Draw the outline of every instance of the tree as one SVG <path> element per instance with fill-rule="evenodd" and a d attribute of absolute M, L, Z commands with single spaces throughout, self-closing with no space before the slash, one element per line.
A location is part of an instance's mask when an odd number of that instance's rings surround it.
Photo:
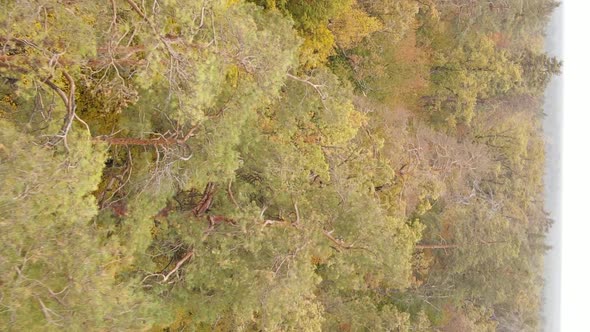
<path fill-rule="evenodd" d="M 68 153 L 46 147 L 33 145 L 34 137 L 20 132 L 14 125 L 2 120 L 0 124 L 3 129 L 0 135 L 0 172 L 3 191 L 0 195 L 1 216 L 0 221 L 2 246 L 0 263 L 1 297 L 2 310 L 0 320 L 3 326 L 17 330 L 38 329 L 56 330 L 64 328 L 78 329 L 87 326 L 108 329 L 130 329 L 139 328 L 155 321 L 160 314 L 152 311 L 156 302 L 126 282 L 115 281 L 117 267 L 111 264 L 118 259 L 116 246 L 99 246 L 99 232 L 89 224 L 97 212 L 96 200 L 92 195 L 100 180 L 105 154 L 105 146 L 96 146 L 83 137 L 87 135 L 79 130 L 72 133 Z"/>
<path fill-rule="evenodd" d="M 335 37 L 335 41 L 338 46 L 347 49 L 354 47 L 357 44 L 365 37 L 383 28 L 379 20 L 369 16 L 362 9 L 355 7 L 351 7 L 349 10 L 345 11 L 335 18 L 332 24 L 331 28 Z"/>
<path fill-rule="evenodd" d="M 433 118 L 448 123 L 469 123 L 473 117 L 476 105 L 482 100 L 496 96 L 509 93 L 514 90 L 522 80 L 522 69 L 519 63 L 511 60 L 505 51 L 497 49 L 489 38 L 480 36 L 475 36 L 457 45 L 453 45 L 447 51 L 436 54 L 434 64 L 431 70 L 431 79 L 433 84 L 431 96 L 425 98 L 426 104 L 431 110 Z"/>

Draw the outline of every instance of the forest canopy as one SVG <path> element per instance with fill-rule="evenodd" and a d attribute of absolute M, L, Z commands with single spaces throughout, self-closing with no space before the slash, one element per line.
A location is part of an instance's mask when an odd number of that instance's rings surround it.
<path fill-rule="evenodd" d="M 543 202 L 544 144 L 542 127 L 544 90 L 552 76 L 560 73 L 561 61 L 543 52 L 544 28 L 557 2 L 550 0 L 250 0 L 17 0 L 0 2 L 0 264 L 0 325 L 12 331 L 538 331 L 541 327 L 544 239 L 550 224 Z"/>

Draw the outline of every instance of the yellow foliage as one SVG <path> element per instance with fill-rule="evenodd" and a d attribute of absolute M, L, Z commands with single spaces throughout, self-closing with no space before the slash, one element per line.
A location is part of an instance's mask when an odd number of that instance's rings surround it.
<path fill-rule="evenodd" d="M 325 63 L 328 57 L 333 54 L 335 41 L 332 33 L 326 26 L 318 26 L 314 31 L 306 35 L 300 52 L 300 60 L 301 66 L 304 70 L 315 68 Z"/>
<path fill-rule="evenodd" d="M 276 0 L 266 0 L 264 5 L 265 7 L 266 8 L 270 10 L 272 9 L 276 9 Z"/>
<path fill-rule="evenodd" d="M 362 39 L 371 34 L 382 29 L 384 25 L 377 18 L 371 17 L 364 11 L 356 6 L 352 6 L 349 10 L 344 11 L 340 16 L 335 19 L 331 28 L 333 34 L 336 40 L 336 44 L 341 48 L 348 49 L 357 45 Z"/>
<path fill-rule="evenodd" d="M 238 84 L 239 78 L 239 69 L 237 65 L 233 64 L 229 66 L 229 67 L 226 74 L 226 79 L 230 86 L 234 88 L 236 88 Z"/>

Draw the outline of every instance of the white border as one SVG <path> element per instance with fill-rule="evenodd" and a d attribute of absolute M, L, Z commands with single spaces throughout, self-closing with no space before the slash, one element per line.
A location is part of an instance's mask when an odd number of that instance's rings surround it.
<path fill-rule="evenodd" d="M 589 141 L 590 125 L 590 57 L 588 53 L 590 25 L 590 4 L 584 0 L 568 0 L 561 4 L 564 8 L 564 110 L 563 145 L 563 197 L 562 257 L 561 332 L 590 331 L 590 312 L 587 304 L 590 299 L 590 229 L 590 166 L 588 160 L 590 153 Z"/>

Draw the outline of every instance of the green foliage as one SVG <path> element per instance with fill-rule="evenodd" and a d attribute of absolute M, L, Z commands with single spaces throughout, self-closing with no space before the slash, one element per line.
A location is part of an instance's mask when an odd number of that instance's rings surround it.
<path fill-rule="evenodd" d="M 96 201 L 91 192 L 97 188 L 105 156 L 104 146 L 92 146 L 86 135 L 79 133 L 72 134 L 69 154 L 33 145 L 34 139 L 29 135 L 18 132 L 13 124 L 2 121 L 0 168 L 2 191 L 0 198 L 1 215 L 0 219 L 2 247 L 0 264 L 1 296 L 3 309 L 0 318 L 1 325 L 17 330 L 60 330 L 65 328 L 74 330 L 89 326 L 99 329 L 126 329 L 144 326 L 157 319 L 152 312 L 145 311 L 149 306 L 146 298 L 131 285 L 116 282 L 112 271 L 107 265 L 117 258 L 111 254 L 109 247 L 101 247 L 90 223 L 97 212 Z M 136 312 L 132 314 L 130 308 L 136 308 Z M 148 314 L 143 318 L 138 313 Z"/>
<path fill-rule="evenodd" d="M 458 45 L 453 45 L 451 49 L 435 54 L 434 62 L 431 72 L 431 80 L 433 84 L 433 95 L 429 101 L 432 111 L 436 113 L 436 117 L 443 117 L 447 123 L 461 122 L 469 123 L 473 117 L 476 104 L 481 100 L 511 92 L 522 80 L 522 67 L 510 60 L 506 52 L 496 48 L 489 38 L 475 37 L 474 39 L 465 41 Z"/>

